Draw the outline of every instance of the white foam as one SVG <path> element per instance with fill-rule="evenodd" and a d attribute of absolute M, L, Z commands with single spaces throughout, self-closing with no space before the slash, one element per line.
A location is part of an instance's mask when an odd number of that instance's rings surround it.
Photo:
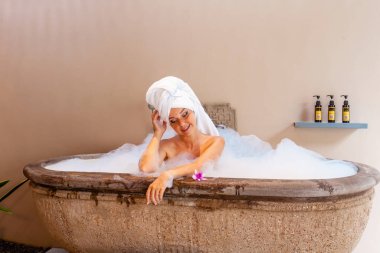
<path fill-rule="evenodd" d="M 203 169 L 206 177 L 247 178 L 272 179 L 319 179 L 336 178 L 350 176 L 357 173 L 357 168 L 351 163 L 343 161 L 327 159 L 317 153 L 299 146 L 289 139 L 283 139 L 274 150 L 270 144 L 261 140 L 257 137 L 253 135 L 245 136 L 241 136 L 235 131 L 231 129 L 219 129 L 220 134 L 225 138 L 226 146 L 220 158 L 216 164 L 209 164 Z M 126 144 L 96 159 L 81 159 L 77 158 L 62 161 L 58 163 L 46 166 L 47 169 L 61 171 L 99 172 L 118 173 L 129 173 L 144 176 L 157 176 L 160 172 L 192 161 L 189 157 L 183 156 L 164 162 L 159 171 L 152 174 L 145 174 L 140 172 L 138 168 L 138 163 L 139 159 L 151 138 L 152 134 L 149 134 L 141 145 Z"/>

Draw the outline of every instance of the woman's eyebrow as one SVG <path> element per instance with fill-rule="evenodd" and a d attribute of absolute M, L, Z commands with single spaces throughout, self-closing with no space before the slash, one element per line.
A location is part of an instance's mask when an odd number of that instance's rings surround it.
<path fill-rule="evenodd" d="M 179 114 L 182 114 L 183 111 L 187 109 L 185 108 L 183 108 L 180 112 Z M 169 119 L 173 118 L 176 119 L 176 117 L 174 116 L 169 116 Z"/>

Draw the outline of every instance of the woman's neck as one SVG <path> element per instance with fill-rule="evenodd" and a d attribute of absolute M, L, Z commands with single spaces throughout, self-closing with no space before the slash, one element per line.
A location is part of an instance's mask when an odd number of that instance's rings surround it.
<path fill-rule="evenodd" d="M 196 147 L 199 147 L 200 145 L 201 138 L 202 134 L 196 129 L 197 130 L 193 132 L 193 134 L 186 136 L 178 136 L 180 140 L 185 146 L 188 150 L 193 150 L 195 146 Z"/>

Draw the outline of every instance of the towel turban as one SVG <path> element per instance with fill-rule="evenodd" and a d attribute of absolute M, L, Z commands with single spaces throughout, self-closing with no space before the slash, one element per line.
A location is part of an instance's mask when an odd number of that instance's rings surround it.
<path fill-rule="evenodd" d="M 172 108 L 186 108 L 192 110 L 195 114 L 196 118 L 197 128 L 203 133 L 209 135 L 217 136 L 219 135 L 218 131 L 209 116 L 208 116 L 199 100 L 193 91 L 187 83 L 177 77 L 167 76 L 157 81 L 151 85 L 146 94 L 146 99 L 147 103 L 155 108 L 159 113 L 162 120 L 169 122 L 169 113 Z"/>

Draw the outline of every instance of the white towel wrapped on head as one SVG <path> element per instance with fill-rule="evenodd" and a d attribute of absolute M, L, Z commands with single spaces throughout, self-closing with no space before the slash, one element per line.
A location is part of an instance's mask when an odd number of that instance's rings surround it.
<path fill-rule="evenodd" d="M 158 112 L 162 120 L 169 122 L 169 113 L 172 108 L 186 108 L 191 110 L 195 113 L 197 125 L 197 127 L 202 133 L 215 136 L 219 136 L 218 131 L 209 116 L 208 116 L 198 98 L 188 84 L 179 78 L 171 76 L 167 76 L 157 81 L 151 85 L 146 94 L 146 99 L 147 103 L 153 106 Z"/>

